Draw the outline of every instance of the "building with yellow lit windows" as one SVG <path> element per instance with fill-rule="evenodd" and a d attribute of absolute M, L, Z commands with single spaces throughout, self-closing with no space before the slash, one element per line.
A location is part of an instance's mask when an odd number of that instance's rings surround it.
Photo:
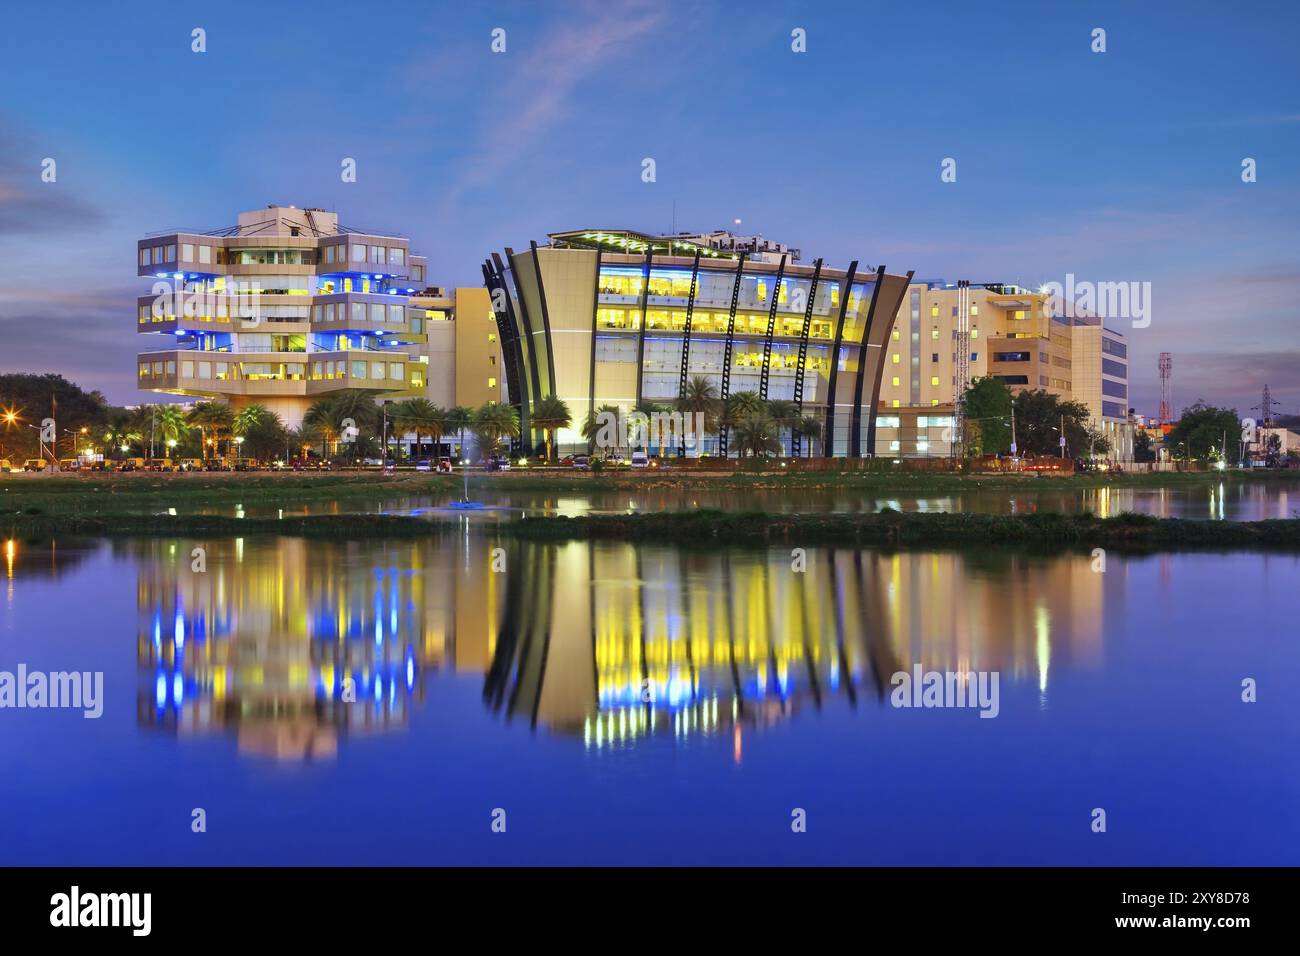
<path fill-rule="evenodd" d="M 609 404 L 626 413 L 647 403 L 669 405 L 684 393 L 690 378 L 706 376 L 719 399 L 745 390 L 794 403 L 801 416 L 821 419 L 823 438 L 812 451 L 825 456 L 863 456 L 872 446 L 884 348 L 910 277 L 853 262 L 845 269 L 799 263 L 800 251 L 756 237 L 735 237 L 729 233 L 654 235 L 626 230 L 582 230 L 549 234 L 550 243 L 493 255 L 482 267 L 501 333 L 508 398 L 519 410 L 525 440 L 532 446 L 542 437 L 529 424 L 530 408 L 550 394 L 567 402 L 574 424 L 556 435 L 561 451 L 587 448 L 580 430 L 589 413 Z M 728 455 L 726 431 L 706 437 L 691 453 Z M 802 454 L 799 435 L 792 437 L 792 454 Z"/>
<path fill-rule="evenodd" d="M 426 259 L 412 253 L 404 236 L 343 227 L 335 214 L 320 209 L 273 205 L 239 215 L 236 226 L 210 231 L 171 230 L 137 242 L 138 275 L 156 280 L 149 295 L 138 298 L 137 330 L 160 343 L 137 356 L 138 388 L 170 394 L 224 399 L 236 408 L 257 402 L 273 410 L 289 427 L 296 427 L 313 400 L 346 389 L 363 389 L 379 399 L 424 396 L 432 381 L 441 389 L 455 380 L 455 368 L 429 369 L 429 311 L 454 320 L 458 311 L 440 290 L 429 289 Z M 488 394 L 487 355 L 497 352 L 484 333 L 468 340 L 485 367 L 474 371 L 473 395 Z M 488 322 L 486 304 L 473 295 L 459 312 Z M 454 325 L 439 326 L 440 357 Z M 419 297 L 432 298 L 437 309 Z"/>
<path fill-rule="evenodd" d="M 963 291 L 954 283 L 928 281 L 912 283 L 902 298 L 888 342 L 879 398 L 876 454 L 884 456 L 949 456 L 952 452 L 954 403 L 960 398 L 958 348 L 960 329 L 959 301 L 966 300 L 968 312 L 968 381 L 987 376 L 999 378 L 1015 393 L 1034 388 L 1089 405 L 1095 427 L 1112 442 L 1112 458 L 1131 460 L 1132 430 L 1127 420 L 1127 350 L 1121 334 L 1105 327 L 1100 317 L 1082 314 L 1076 306 L 1066 310 L 1048 294 L 1001 283 L 972 284 Z"/>

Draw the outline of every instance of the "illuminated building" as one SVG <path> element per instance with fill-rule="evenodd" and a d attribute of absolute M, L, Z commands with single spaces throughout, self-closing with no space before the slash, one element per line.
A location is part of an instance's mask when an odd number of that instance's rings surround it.
<path fill-rule="evenodd" d="M 275 205 L 239 214 L 237 226 L 206 232 L 177 230 L 153 235 L 137 242 L 138 275 L 155 279 L 151 294 L 138 298 L 137 332 L 168 339 L 167 345 L 138 355 L 137 382 L 142 390 L 226 400 L 236 409 L 255 402 L 266 406 L 295 428 L 313 400 L 347 389 L 363 389 L 381 400 L 425 396 L 430 384 L 443 403 L 478 404 L 490 393 L 486 374 L 457 352 L 466 349 L 481 364 L 498 350 L 481 331 L 459 343 L 454 336 L 458 311 L 484 325 L 489 311 L 474 289 L 457 309 L 457 298 L 428 285 L 425 258 L 411 253 L 406 237 L 343 227 L 334 212 Z M 434 320 L 439 322 L 434 367 L 426 350 Z M 475 372 L 461 384 L 457 371 Z"/>
<path fill-rule="evenodd" d="M 1073 306 L 1068 317 L 1055 297 L 1003 283 L 972 284 L 968 289 L 969 379 L 991 376 L 1001 380 L 1015 393 L 1034 388 L 1088 405 L 1094 427 L 1112 442 L 1111 459 L 1132 460 L 1132 428 L 1128 422 L 1127 387 L 1127 348 L 1122 335 L 1104 326 L 1102 319 Z M 952 452 L 954 403 L 959 399 L 958 349 L 960 289 L 953 283 L 928 281 L 911 283 L 902 298 L 887 346 L 879 398 L 876 454 L 883 456 L 949 456 Z"/>
<path fill-rule="evenodd" d="M 508 248 L 482 263 L 500 329 L 509 401 L 517 407 L 528 446 L 542 438 L 529 424 L 530 409 L 549 394 L 567 402 L 574 424 L 556 435 L 561 451 L 587 448 L 580 429 L 590 413 L 607 404 L 626 412 L 648 403 L 671 405 L 696 375 L 708 378 L 719 398 L 750 390 L 765 399 L 794 401 L 802 416 L 816 417 L 833 440 L 817 443 L 816 454 L 859 457 L 872 448 L 883 353 L 899 303 L 911 278 L 854 262 L 845 269 L 799 263 L 799 251 L 756 237 L 735 237 L 728 234 L 656 236 L 627 230 L 552 232 L 549 243 L 518 252 Z M 728 434 L 724 431 L 701 442 L 704 454 L 727 454 Z M 790 453 L 803 453 L 800 436 L 789 436 Z"/>

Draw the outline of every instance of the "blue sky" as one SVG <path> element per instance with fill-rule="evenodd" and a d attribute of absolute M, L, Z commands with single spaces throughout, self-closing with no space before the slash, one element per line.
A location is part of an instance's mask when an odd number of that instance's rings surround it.
<path fill-rule="evenodd" d="M 1201 398 L 1247 410 L 1267 380 L 1288 413 L 1300 409 L 1297 211 L 1300 207 L 1300 88 L 1293 52 L 1300 7 L 1284 2 L 776 3 L 608 2 L 343 4 L 325 0 L 310 4 L 229 2 L 217 5 L 62 3 L 12 5 L 0 42 L 0 371 L 59 371 L 119 402 L 135 402 L 133 299 L 148 287 L 134 276 L 134 240 L 151 230 L 232 225 L 237 212 L 274 202 L 335 208 L 346 225 L 408 234 L 439 285 L 478 284 L 478 263 L 488 252 L 578 227 L 671 229 L 704 230 L 742 224 L 840 266 L 854 258 L 923 276 L 1037 284 L 1066 279 L 1152 282 L 1151 326 L 1130 330 L 1134 407 L 1155 412 L 1157 352 L 1173 351 L 1175 406 Z M 40 182 L 42 158 L 58 160 L 58 182 Z M 207 53 L 190 52 L 192 28 L 207 30 Z M 357 183 L 340 182 L 342 158 L 357 160 Z M 957 182 L 940 182 L 940 161 L 957 159 Z M 1257 160 L 1258 182 L 1241 182 L 1242 158 Z M 506 53 L 490 52 L 490 31 L 506 29 Z M 807 53 L 790 51 L 793 28 L 807 30 Z M 657 182 L 641 182 L 641 160 L 655 158 Z M 1093 28 L 1106 29 L 1106 53 L 1091 52 Z"/>

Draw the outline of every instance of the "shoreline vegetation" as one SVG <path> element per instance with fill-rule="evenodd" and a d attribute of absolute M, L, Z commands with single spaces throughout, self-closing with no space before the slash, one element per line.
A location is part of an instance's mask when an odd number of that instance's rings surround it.
<path fill-rule="evenodd" d="M 904 513 L 888 509 L 870 514 L 777 514 L 697 509 L 662 513 L 568 517 L 535 517 L 483 525 L 483 533 L 496 538 L 546 542 L 596 539 L 664 543 L 693 547 L 797 545 L 982 548 L 1016 546 L 1053 550 L 1100 547 L 1136 551 L 1183 549 L 1278 549 L 1300 551 L 1300 518 L 1239 522 L 1159 518 L 1128 513 L 1109 518 L 1053 513 L 1018 515 Z M 239 537 L 267 535 L 345 540 L 428 537 L 463 532 L 459 522 L 387 515 L 336 515 L 241 518 L 214 515 L 120 514 L 86 515 L 0 512 L 0 537 Z"/>
<path fill-rule="evenodd" d="M 594 474 L 555 470 L 500 473 L 469 472 L 469 491 L 524 491 L 726 490 L 745 491 L 817 490 L 915 494 L 973 491 L 1047 492 L 1098 489 L 1189 489 L 1227 484 L 1276 484 L 1300 486 L 1300 470 L 1151 473 L 1147 474 L 1041 476 L 1021 474 L 962 474 L 918 471 L 893 471 L 762 473 L 687 471 L 649 471 Z M 326 499 L 350 500 L 396 495 L 443 495 L 461 491 L 465 483 L 460 473 L 442 476 L 414 472 L 392 475 L 358 472 L 316 474 L 213 474 L 209 473 L 70 476 L 0 476 L 0 512 L 46 506 L 46 501 L 77 510 L 97 510 L 112 503 L 147 504 L 154 498 L 161 508 L 196 499 L 213 502 L 294 503 Z"/>

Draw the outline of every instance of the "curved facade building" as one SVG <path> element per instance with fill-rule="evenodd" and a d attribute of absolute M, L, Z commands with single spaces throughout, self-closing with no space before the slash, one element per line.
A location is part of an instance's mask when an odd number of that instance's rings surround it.
<path fill-rule="evenodd" d="M 814 454 L 857 457 L 871 453 L 886 342 L 911 277 L 853 263 L 846 269 L 797 262 L 798 252 L 767 242 L 739 242 L 730 234 L 654 236 L 628 231 L 586 230 L 551 234 L 549 244 L 494 254 L 482 264 L 500 332 L 509 401 L 519 408 L 524 435 L 535 445 L 542 437 L 529 426 L 531 407 L 551 393 L 568 403 L 574 425 L 558 434 L 560 448 L 585 447 L 580 428 L 591 410 L 610 404 L 628 412 L 644 402 L 673 403 L 694 375 L 708 376 L 721 398 L 746 390 L 798 404 L 802 416 L 818 416 L 832 441 L 815 443 Z M 727 454 L 727 435 L 707 437 L 702 449 L 711 454 Z M 786 448 L 796 455 L 810 451 L 791 435 Z"/>

